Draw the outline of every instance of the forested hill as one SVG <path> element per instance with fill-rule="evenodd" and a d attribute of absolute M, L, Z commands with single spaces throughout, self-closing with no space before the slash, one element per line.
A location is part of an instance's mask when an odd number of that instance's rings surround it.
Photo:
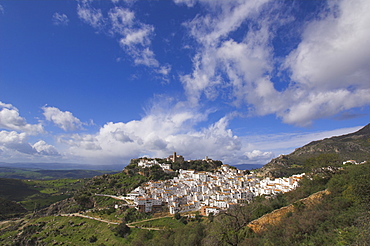
<path fill-rule="evenodd" d="M 318 157 L 329 161 L 334 159 L 338 163 L 348 160 L 353 160 L 360 162 L 368 160 L 370 153 L 370 123 L 356 132 L 340 136 L 337 136 L 317 141 L 314 141 L 302 147 L 296 149 L 295 151 L 288 155 L 282 155 L 274 159 L 273 159 L 260 170 L 262 175 L 282 176 L 297 172 L 310 171 L 309 167 L 307 166 L 310 159 Z"/>

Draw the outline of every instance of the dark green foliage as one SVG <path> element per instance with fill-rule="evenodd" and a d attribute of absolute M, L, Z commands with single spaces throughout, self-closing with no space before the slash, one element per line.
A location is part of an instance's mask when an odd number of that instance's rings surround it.
<path fill-rule="evenodd" d="M 0 220 L 6 219 L 8 218 L 17 217 L 25 214 L 27 211 L 25 208 L 16 202 L 7 200 L 3 198 L 0 197 Z"/>
<path fill-rule="evenodd" d="M 92 243 L 96 242 L 98 240 L 96 236 L 94 235 L 93 235 L 89 238 L 89 242 Z"/>
<path fill-rule="evenodd" d="M 248 228 L 246 226 L 252 219 L 251 213 L 254 209 L 249 209 L 252 207 L 236 207 L 233 209 L 231 209 L 214 217 L 213 222 L 209 224 L 205 229 L 205 237 L 202 242 L 206 245 L 236 245 L 244 240 L 245 237 L 248 232 Z"/>
<path fill-rule="evenodd" d="M 28 180 L 6 179 L 0 179 L 0 197 L 4 198 L 8 200 L 12 200 L 17 201 L 29 211 L 35 211 L 35 209 L 41 209 L 46 207 L 54 203 L 62 200 L 72 196 L 72 192 L 82 186 L 83 181 L 79 180 L 71 180 L 67 179 L 55 180 Z"/>
<path fill-rule="evenodd" d="M 180 212 L 179 214 L 178 212 L 174 214 L 174 218 L 177 220 L 180 220 L 182 216 L 181 217 Z"/>
<path fill-rule="evenodd" d="M 128 208 L 128 209 L 124 211 L 124 213 L 120 216 L 122 216 L 122 220 L 126 221 L 128 223 L 144 219 L 150 218 L 150 214 L 148 214 L 140 212 L 134 208 Z"/>
<path fill-rule="evenodd" d="M 94 204 L 93 197 L 92 199 L 92 194 L 87 191 L 82 191 L 75 193 L 74 198 L 74 199 L 79 206 L 80 206 L 80 210 L 84 210 L 86 209 L 93 208 Z"/>
<path fill-rule="evenodd" d="M 309 171 L 320 168 L 325 167 L 339 167 L 342 163 L 338 154 L 334 153 L 322 153 L 324 154 L 320 154 L 317 156 L 311 157 L 307 159 L 306 160 L 304 165 L 307 171 Z"/>
<path fill-rule="evenodd" d="M 145 177 L 136 173 L 131 174 L 127 174 L 128 172 L 122 172 L 115 174 L 105 174 L 101 176 L 97 176 L 88 181 L 81 189 L 82 192 L 87 193 L 96 194 L 94 193 L 103 194 L 108 194 L 113 195 L 122 194 L 126 194 L 144 182 L 149 180 Z"/>
<path fill-rule="evenodd" d="M 23 181 L 22 180 L 14 179 L 7 179 L 1 178 L 0 181 L 0 197 L 11 200 L 20 201 L 29 196 L 39 193 L 35 188 L 28 185 Z"/>
<path fill-rule="evenodd" d="M 174 172 L 170 173 L 166 173 L 159 165 L 153 165 L 152 167 L 148 168 L 144 168 L 143 171 L 144 175 L 150 180 L 154 180 L 154 181 L 171 179 L 176 176 Z"/>
<path fill-rule="evenodd" d="M 171 164 L 171 168 L 174 170 L 184 169 L 185 170 L 191 169 L 197 171 L 213 171 L 222 165 L 222 162 L 217 160 L 211 160 L 207 161 L 203 160 L 190 160 L 185 162 L 179 163 L 176 162 Z"/>
<path fill-rule="evenodd" d="M 123 238 L 127 237 L 130 233 L 130 228 L 125 224 L 127 223 L 123 222 L 121 223 L 116 227 L 112 230 L 116 236 L 122 237 Z"/>
<path fill-rule="evenodd" d="M 132 246 L 145 246 L 150 245 L 146 243 L 153 238 L 153 232 L 148 230 L 139 230 L 135 237 L 131 243 Z"/>
<path fill-rule="evenodd" d="M 204 227 L 202 224 L 198 223 L 194 223 L 192 224 L 188 224 L 187 226 L 177 229 L 175 234 L 173 236 L 173 245 L 184 246 L 191 246 L 202 245 L 202 240 L 204 236 Z"/>

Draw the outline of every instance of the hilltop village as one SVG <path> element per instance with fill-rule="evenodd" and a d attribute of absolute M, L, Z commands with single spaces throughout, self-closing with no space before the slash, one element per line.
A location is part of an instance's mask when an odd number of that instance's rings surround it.
<path fill-rule="evenodd" d="M 247 174 L 243 171 L 227 165 L 222 165 L 212 172 L 178 169 L 178 176 L 172 179 L 163 181 L 150 181 L 138 187 L 120 199 L 130 200 L 140 212 L 154 212 L 163 210 L 164 207 L 168 207 L 170 213 L 173 214 L 180 212 L 200 211 L 202 215 L 208 216 L 210 213 L 217 214 L 222 210 L 225 210 L 239 203 L 244 203 L 249 202 L 256 196 L 264 195 L 271 196 L 275 195 L 279 193 L 284 193 L 296 188 L 300 179 L 304 174 L 297 175 L 287 178 L 272 179 L 268 178 L 263 179 L 257 178 L 253 172 Z M 137 165 L 144 168 L 159 165 L 165 172 L 172 172 L 170 162 L 185 162 L 183 157 L 175 154 L 168 157 L 166 163 L 160 163 L 155 159 L 142 158 L 138 159 Z M 207 156 L 203 161 L 212 162 Z"/>

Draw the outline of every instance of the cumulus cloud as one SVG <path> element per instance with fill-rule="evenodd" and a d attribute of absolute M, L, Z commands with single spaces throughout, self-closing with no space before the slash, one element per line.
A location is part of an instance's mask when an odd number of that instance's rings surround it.
<path fill-rule="evenodd" d="M 207 113 L 190 110 L 186 103 L 182 102 L 175 103 L 169 106 L 165 102 L 154 105 L 149 109 L 146 116 L 139 120 L 130 121 L 126 123 L 120 122 L 115 123 L 111 122 L 107 123 L 95 134 L 80 134 L 64 135 L 59 138 L 60 143 L 68 145 L 69 149 L 68 151 L 74 155 L 86 158 L 91 161 L 116 163 L 125 162 L 132 158 L 145 155 L 155 157 L 164 157 L 175 151 L 183 154 L 188 158 L 201 158 L 207 155 L 215 159 L 225 159 L 236 154 L 234 152 L 243 152 L 240 140 L 228 127 L 229 117 L 224 117 L 215 123 L 203 128 L 196 130 L 196 126 L 207 119 Z"/>
<path fill-rule="evenodd" d="M 175 1 L 187 4 L 190 7 L 197 3 L 208 6 L 208 14 L 198 16 L 185 24 L 193 38 L 198 42 L 199 48 L 193 59 L 193 71 L 181 77 L 189 101 L 196 106 L 202 99 L 203 94 L 208 101 L 223 98 L 241 108 L 247 108 L 249 115 L 260 115 L 275 114 L 286 123 L 303 126 L 308 126 L 316 119 L 328 117 L 352 108 L 370 105 L 370 52 L 367 47 L 370 40 L 370 32 L 366 25 L 370 20 L 368 13 L 370 4 L 367 0 L 357 1 L 342 1 L 330 2 L 328 8 L 316 18 L 305 23 L 300 43 L 286 57 L 276 59 L 272 42 L 279 28 L 286 28 L 285 23 L 290 23 L 292 18 L 281 16 L 282 7 L 287 8 L 283 4 L 260 1 L 237 1 L 231 2 L 221 1 Z M 279 90 L 273 77 L 286 70 L 290 72 L 287 78 L 288 86 Z M 234 30 L 245 34 L 244 39 L 238 40 L 231 38 Z"/>
<path fill-rule="evenodd" d="M 9 130 L 20 131 L 25 132 L 29 134 L 35 134 L 42 133 L 44 130 L 42 125 L 40 124 L 28 124 L 24 118 L 19 115 L 19 110 L 10 104 L 7 104 L 0 102 L 0 128 L 1 128 Z"/>
<path fill-rule="evenodd" d="M 11 132 L 5 131 L 0 131 L 0 147 L 5 148 L 17 151 L 21 153 L 29 154 L 33 154 L 37 152 L 35 150 L 27 141 L 27 134 L 25 133 L 18 133 L 14 131 L 9 131 Z"/>
<path fill-rule="evenodd" d="M 287 112 L 282 114 L 283 120 L 288 123 L 297 123 L 301 125 L 305 125 L 315 119 L 329 116 L 351 108 L 364 106 L 370 104 L 370 71 L 369 67 L 370 59 L 370 52 L 367 47 L 370 40 L 370 32 L 366 25 L 370 20 L 368 13 L 370 6 L 369 1 L 341 1 L 333 5 L 330 12 L 324 17 L 309 24 L 303 33 L 302 40 L 297 49 L 290 53 L 285 62 L 292 74 L 292 78 L 298 85 L 288 93 L 292 94 L 296 91 L 305 91 L 295 101 L 295 105 L 290 107 Z"/>
<path fill-rule="evenodd" d="M 250 152 L 246 152 L 245 154 L 248 159 L 249 162 L 254 162 L 252 161 L 259 160 L 257 161 L 261 162 L 261 160 L 267 161 L 272 159 L 274 156 L 275 155 L 271 152 L 263 152 L 259 150 L 254 150 Z"/>
<path fill-rule="evenodd" d="M 44 160 L 45 157 L 47 161 L 50 161 L 50 157 L 59 157 L 61 156 L 54 146 L 47 144 L 45 141 L 41 140 L 32 145 L 29 142 L 29 137 L 25 132 L 19 133 L 15 131 L 0 131 L 0 153 L 2 153 L 0 159 L 3 161 L 37 161 Z"/>
<path fill-rule="evenodd" d="M 65 131 L 73 131 L 81 129 L 83 129 L 82 125 L 84 124 L 70 112 L 68 111 L 62 111 L 57 108 L 45 106 L 41 108 L 44 110 L 44 115 L 46 119 L 46 120 L 51 121 L 59 127 Z"/>
<path fill-rule="evenodd" d="M 61 14 L 57 12 L 53 14 L 52 19 L 54 25 L 61 25 L 65 26 L 68 25 L 69 21 L 69 19 L 67 15 L 65 14 Z"/>
<path fill-rule="evenodd" d="M 252 92 L 249 87 L 253 86 L 252 83 L 270 70 L 271 65 L 269 60 L 270 56 L 270 49 L 267 45 L 270 39 L 267 25 L 261 21 L 257 27 L 250 26 L 250 31 L 242 42 L 238 42 L 228 37 L 231 32 L 237 30 L 244 21 L 255 17 L 267 1 L 243 1 L 239 2 L 219 2 L 215 3 L 211 2 L 205 2 L 211 6 L 210 10 L 213 15 L 198 16 L 194 19 L 186 24 L 190 32 L 200 45 L 199 52 L 193 57 L 193 72 L 181 78 L 190 101 L 196 105 L 204 92 L 207 98 L 213 100 L 218 97 L 219 89 L 231 88 L 233 100 L 240 101 L 244 101 L 246 96 L 245 93 Z M 228 77 L 225 81 L 225 75 Z"/>
<path fill-rule="evenodd" d="M 32 146 L 37 152 L 38 153 L 42 155 L 51 156 L 56 156 L 60 155 L 56 148 L 53 146 L 48 144 L 44 141 L 42 140 L 40 140 L 37 142 Z"/>

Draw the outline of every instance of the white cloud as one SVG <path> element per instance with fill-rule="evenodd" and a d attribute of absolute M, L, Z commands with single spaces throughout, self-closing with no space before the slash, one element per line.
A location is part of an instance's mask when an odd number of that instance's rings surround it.
<path fill-rule="evenodd" d="M 62 14 L 55 12 L 52 18 L 52 20 L 54 25 L 64 25 L 64 26 L 68 25 L 69 19 L 67 15 L 66 14 Z"/>
<path fill-rule="evenodd" d="M 324 18 L 320 20 L 314 21 L 308 25 L 303 34 L 303 39 L 296 50 L 291 53 L 286 62 L 292 71 L 292 79 L 310 88 L 337 89 L 350 85 L 362 88 L 370 88 L 369 81 L 370 73 L 369 69 L 370 51 L 367 47 L 370 39 L 370 32 L 368 26 L 370 19 L 368 12 L 370 9 L 370 2 L 361 0 L 352 1 L 348 0 L 346 1 L 339 1 L 338 5 L 332 6 L 332 11 Z"/>
<path fill-rule="evenodd" d="M 111 33 L 121 36 L 119 43 L 122 48 L 133 58 L 136 65 L 144 65 L 150 67 L 158 67 L 159 65 L 158 61 L 155 58 L 155 54 L 150 48 L 151 42 L 151 38 L 154 32 L 154 28 L 152 25 L 144 24 L 139 21 L 135 19 L 135 13 L 129 10 L 119 7 L 115 7 L 109 11 L 109 17 L 112 26 L 110 30 Z"/>
<path fill-rule="evenodd" d="M 367 27 L 370 20 L 368 13 L 370 9 L 370 1 L 339 1 L 338 5 L 334 4 L 331 11 L 324 18 L 314 21 L 308 25 L 303 34 L 303 39 L 297 48 L 288 56 L 285 65 L 292 71 L 292 79 L 297 83 L 296 87 L 289 91 L 290 97 L 298 91 L 306 91 L 296 99 L 287 112 L 280 114 L 285 122 L 302 125 L 310 124 L 312 120 L 333 115 L 345 110 L 370 104 L 370 71 L 369 67 L 370 59 L 370 51 L 367 46 L 370 41 L 370 31 Z"/>
<path fill-rule="evenodd" d="M 235 152 L 243 152 L 239 138 L 232 133 L 228 126 L 228 117 L 221 118 L 218 122 L 196 131 L 195 128 L 199 123 L 207 119 L 207 113 L 200 113 L 193 111 L 187 107 L 188 105 L 181 102 L 170 105 L 165 103 L 171 102 L 163 98 L 163 104 L 159 103 L 154 105 L 142 119 L 125 123 L 121 122 L 115 123 L 110 122 L 101 127 L 99 131 L 95 134 L 80 134 L 64 135 L 59 138 L 60 143 L 65 144 L 69 147 L 69 152 L 73 155 L 82 157 L 94 162 L 117 163 L 123 162 L 125 164 L 129 159 L 145 155 L 156 157 L 165 157 L 175 150 L 189 158 L 202 158 L 207 155 L 215 159 L 226 159 L 231 160 L 230 156 L 236 156 Z"/>
<path fill-rule="evenodd" d="M 24 118 L 19 115 L 19 110 L 10 104 L 7 104 L 0 102 L 0 128 L 11 130 L 27 132 L 29 134 L 35 134 L 42 133 L 44 130 L 41 124 L 28 124 Z"/>
<path fill-rule="evenodd" d="M 232 88 L 232 93 L 231 97 L 239 103 L 245 100 L 245 93 L 252 92 L 253 87 L 252 83 L 259 78 L 265 73 L 271 69 L 270 55 L 269 51 L 271 50 L 267 45 L 270 38 L 267 24 L 260 22 L 260 28 L 255 29 L 250 25 L 250 31 L 246 37 L 241 43 L 227 37 L 232 32 L 239 28 L 242 23 L 251 18 L 257 15 L 259 10 L 264 6 L 267 1 L 243 1 L 239 2 L 205 2 L 212 6 L 209 11 L 214 15 L 199 16 L 186 24 L 190 31 L 193 37 L 197 40 L 201 47 L 193 59 L 193 70 L 192 74 L 183 76 L 182 81 L 189 99 L 193 104 L 197 104 L 203 92 L 209 99 L 214 100 L 218 95 L 219 89 Z M 228 78 L 227 80 L 223 79 L 225 72 Z"/>
<path fill-rule="evenodd" d="M 72 113 L 68 111 L 62 111 L 57 108 L 45 106 L 41 108 L 44 110 L 44 115 L 46 119 L 46 120 L 51 121 L 59 127 L 65 131 L 73 131 L 81 129 L 83 129 L 82 125 L 84 124 L 78 119 L 79 118 L 74 117 Z"/>
<path fill-rule="evenodd" d="M 7 131 L 0 131 L 0 147 L 9 149 L 17 151 L 21 153 L 29 154 L 33 154 L 36 152 L 33 148 L 27 141 L 27 134 L 25 133 L 18 133 L 14 131 L 9 132 Z"/>
<path fill-rule="evenodd" d="M 46 143 L 45 141 L 41 140 L 37 141 L 32 147 L 40 154 L 48 156 L 56 156 L 60 155 L 55 147 Z"/>
<path fill-rule="evenodd" d="M 211 13 L 203 16 L 199 15 L 186 24 L 190 30 L 191 34 L 202 44 L 208 46 L 216 46 L 222 39 L 227 37 L 230 32 L 237 30 L 244 21 L 249 18 L 255 17 L 264 5 L 270 1 L 268 0 L 263 0 L 259 1 L 201 1 Z"/>
<path fill-rule="evenodd" d="M 89 1 L 81 1 L 78 5 L 77 9 L 77 13 L 80 19 L 84 21 L 86 23 L 90 25 L 94 28 L 100 30 L 105 24 L 105 20 L 102 13 L 100 9 L 93 8 L 90 4 Z"/>
<path fill-rule="evenodd" d="M 171 65 L 167 65 L 169 64 L 162 66 L 158 69 L 157 73 L 158 71 L 158 73 L 163 75 L 166 76 L 170 73 L 172 68 Z"/>
<path fill-rule="evenodd" d="M 232 101 L 235 106 L 246 108 L 250 115 L 260 115 L 275 114 L 286 123 L 304 126 L 308 126 L 316 119 L 328 117 L 352 108 L 365 106 L 370 104 L 370 71 L 369 67 L 370 59 L 370 51 L 367 47 L 370 40 L 370 31 L 366 24 L 370 22 L 369 14 L 370 8 L 369 1 L 353 1 L 349 0 L 329 3 L 331 8 L 325 14 L 321 13 L 321 17 L 305 24 L 301 43 L 287 57 L 281 60 L 274 58 L 274 52 L 272 41 L 276 34 L 276 29 L 291 21 L 280 16 L 279 12 L 283 10 L 280 4 L 266 4 L 268 1 L 236 1 L 232 2 L 220 1 L 177 1 L 193 6 L 195 2 L 208 6 L 208 14 L 198 15 L 193 20 L 186 23 L 190 33 L 198 43 L 200 47 L 193 58 L 193 70 L 191 74 L 180 76 L 189 101 L 194 105 L 198 105 L 204 94 L 209 101 L 220 97 L 228 102 Z M 278 91 L 272 79 L 274 75 L 288 68 L 291 72 L 291 76 L 288 80 L 289 86 Z M 233 31 L 244 32 L 246 36 L 241 40 L 236 40 L 229 37 Z"/>
<path fill-rule="evenodd" d="M 245 154 L 248 159 L 249 163 L 250 161 L 254 161 L 256 160 L 260 162 L 261 164 L 261 160 L 271 160 L 273 157 L 274 156 L 272 152 L 263 152 L 259 150 L 254 150 L 250 152 L 246 152 Z"/>
<path fill-rule="evenodd" d="M 189 7 L 193 7 L 195 4 L 197 0 L 175 0 L 173 1 L 177 4 L 184 4 L 188 6 Z"/>
<path fill-rule="evenodd" d="M 3 15 L 5 13 L 4 8 L 1 4 L 0 6 L 0 11 Z"/>
<path fill-rule="evenodd" d="M 135 12 L 127 8 L 115 6 L 107 11 L 107 17 L 105 18 L 101 9 L 94 8 L 87 0 L 79 4 L 77 9 L 79 17 L 94 28 L 107 33 L 112 36 L 118 36 L 119 40 L 119 44 L 124 51 L 133 59 L 135 65 L 144 65 L 150 67 L 159 67 L 159 64 L 151 47 L 151 39 L 154 35 L 154 26 L 146 24 L 135 18 Z"/>
<path fill-rule="evenodd" d="M 111 8 L 108 14 L 112 26 L 111 31 L 115 33 L 120 33 L 121 35 L 125 35 L 127 31 L 127 28 L 133 26 L 135 17 L 135 13 L 131 11 L 128 9 L 120 7 Z"/>
<path fill-rule="evenodd" d="M 62 155 L 59 154 L 55 147 L 46 143 L 45 141 L 41 140 L 32 145 L 28 141 L 29 136 L 25 132 L 19 133 L 12 131 L 0 131 L 0 160 L 7 162 L 22 162 L 57 161 L 61 161 Z"/>

